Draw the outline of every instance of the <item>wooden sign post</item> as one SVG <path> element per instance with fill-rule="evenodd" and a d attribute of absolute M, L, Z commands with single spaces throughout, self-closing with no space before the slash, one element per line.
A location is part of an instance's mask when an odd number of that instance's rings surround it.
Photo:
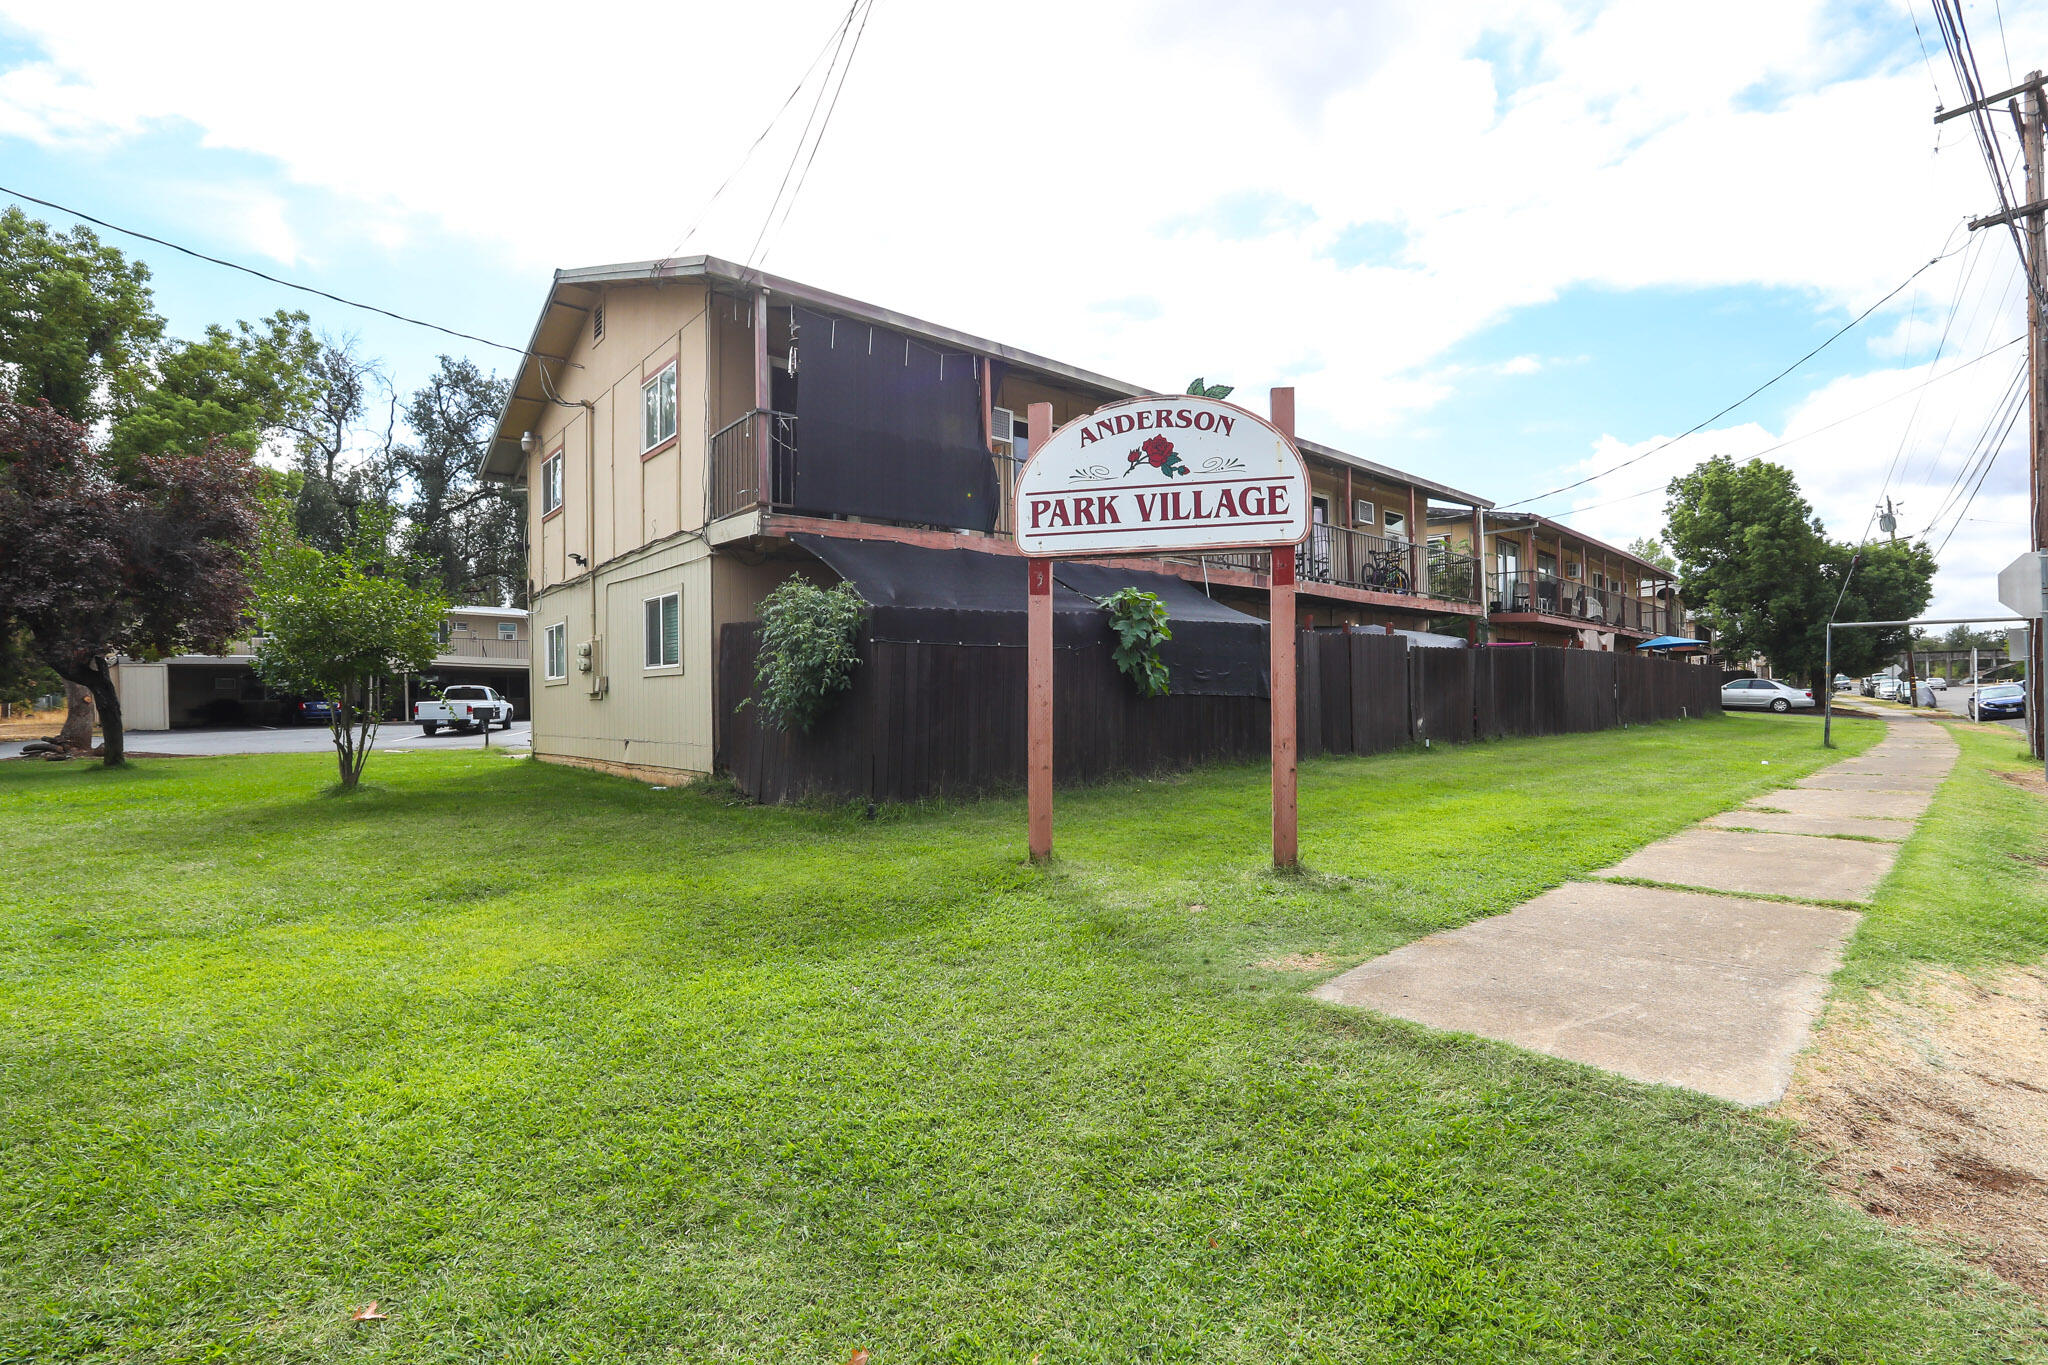
<path fill-rule="evenodd" d="M 1295 584 L 1298 546 L 1310 531 L 1308 477 L 1293 440 L 1294 396 L 1291 387 L 1272 390 L 1272 422 L 1221 400 L 1181 395 L 1146 397 L 1115 402 L 1053 431 L 1050 404 L 1032 404 L 1027 411 L 1031 454 L 1018 478 L 1013 514 L 1015 542 L 1029 559 L 1027 637 L 1027 784 L 1030 856 L 1037 862 L 1051 857 L 1054 760 L 1053 565 L 1059 557 L 1184 554 L 1267 548 L 1271 557 L 1269 631 L 1272 764 L 1272 841 L 1274 866 L 1288 870 L 1298 866 Z"/>

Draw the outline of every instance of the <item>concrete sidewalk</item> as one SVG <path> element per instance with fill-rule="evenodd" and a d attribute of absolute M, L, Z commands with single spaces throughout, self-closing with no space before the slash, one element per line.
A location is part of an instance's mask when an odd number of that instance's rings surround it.
<path fill-rule="evenodd" d="M 1859 917 L 1848 905 L 1868 900 L 1956 759 L 1955 742 L 1939 724 L 1893 719 L 1885 739 L 1868 751 L 1659 842 L 1582 882 L 1567 884 L 1502 915 L 1417 941 L 1332 979 L 1313 992 L 1320 999 L 1504 1041 L 1647 1081 L 1682 1086 L 1743 1104 L 1768 1104 L 1781 1098 L 1843 945 Z"/>

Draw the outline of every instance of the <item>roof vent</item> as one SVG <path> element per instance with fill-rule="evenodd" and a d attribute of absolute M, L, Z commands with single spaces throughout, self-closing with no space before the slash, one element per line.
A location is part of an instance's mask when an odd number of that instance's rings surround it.
<path fill-rule="evenodd" d="M 605 306 L 601 301 L 594 309 L 592 314 L 593 344 L 603 341 L 605 331 Z"/>

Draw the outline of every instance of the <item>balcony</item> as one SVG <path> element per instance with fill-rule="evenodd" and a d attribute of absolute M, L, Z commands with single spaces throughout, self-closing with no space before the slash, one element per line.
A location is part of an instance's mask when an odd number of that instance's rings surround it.
<path fill-rule="evenodd" d="M 765 501 L 771 507 L 788 506 L 793 496 L 796 449 L 796 415 L 757 408 L 722 428 L 711 436 L 707 511 L 711 521 L 762 505 L 760 439 L 765 425 L 769 446 L 770 497 Z"/>
<path fill-rule="evenodd" d="M 1300 575 L 1303 580 L 1405 596 L 1424 597 L 1447 602 L 1469 603 L 1475 600 L 1476 563 L 1471 556 L 1455 553 L 1440 545 L 1425 546 L 1329 524 L 1317 524 L 1304 547 Z"/>
<path fill-rule="evenodd" d="M 1683 623 L 1685 612 L 1675 596 L 1659 599 L 1644 599 L 1614 588 L 1597 587 L 1537 571 L 1495 572 L 1488 580 L 1488 609 L 1491 614 L 1532 615 L 1652 636 L 1673 633 L 1673 625 Z"/>
<path fill-rule="evenodd" d="M 481 636 L 461 636 L 457 635 L 442 641 L 436 656 L 436 663 L 474 663 L 491 662 L 524 663 L 530 659 L 530 641 L 523 639 L 508 640 Z"/>

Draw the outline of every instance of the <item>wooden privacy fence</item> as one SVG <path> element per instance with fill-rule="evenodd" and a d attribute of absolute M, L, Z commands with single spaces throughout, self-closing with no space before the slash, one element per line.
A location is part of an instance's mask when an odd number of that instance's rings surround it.
<path fill-rule="evenodd" d="M 1025 651 L 1012 648 L 876 641 L 863 636 L 853 685 L 807 735 L 773 730 L 751 704 L 759 636 L 751 624 L 729 624 L 720 633 L 716 681 L 718 763 L 750 797 L 770 804 L 808 797 L 902 801 L 1020 787 L 1025 775 Z M 1552 648 L 1468 649 L 1410 647 L 1403 637 L 1317 632 L 1300 636 L 1300 753 L 1371 754 L 1418 743 L 1575 732 L 1720 712 L 1718 671 L 1667 660 Z M 1073 785 L 1127 773 L 1182 769 L 1206 762 L 1264 757 L 1270 750 L 1268 704 L 1264 696 L 1139 696 L 1103 647 L 1057 651 L 1055 672 L 1056 781 Z"/>

